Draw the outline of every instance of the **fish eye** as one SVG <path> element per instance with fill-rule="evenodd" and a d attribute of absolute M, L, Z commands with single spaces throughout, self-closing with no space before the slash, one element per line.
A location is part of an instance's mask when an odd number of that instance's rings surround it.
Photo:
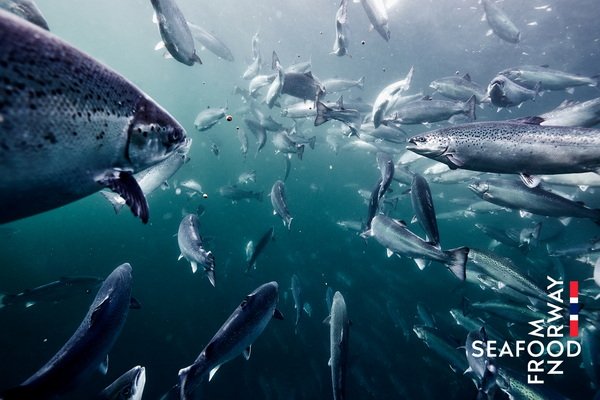
<path fill-rule="evenodd" d="M 127 397 L 131 396 L 132 392 L 130 384 L 123 389 L 121 393 L 125 396 Z"/>

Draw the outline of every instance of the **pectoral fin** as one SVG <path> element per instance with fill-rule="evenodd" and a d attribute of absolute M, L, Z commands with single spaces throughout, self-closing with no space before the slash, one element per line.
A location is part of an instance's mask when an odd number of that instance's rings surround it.
<path fill-rule="evenodd" d="M 249 346 L 243 351 L 243 355 L 246 360 L 250 360 L 249 359 L 251 355 L 251 346 Z"/>
<path fill-rule="evenodd" d="M 149 208 L 144 194 L 131 172 L 125 171 L 109 171 L 103 176 L 96 180 L 98 183 L 110 189 L 121 196 L 129 207 L 134 215 L 140 218 L 143 223 L 146 224 L 149 218 Z"/>

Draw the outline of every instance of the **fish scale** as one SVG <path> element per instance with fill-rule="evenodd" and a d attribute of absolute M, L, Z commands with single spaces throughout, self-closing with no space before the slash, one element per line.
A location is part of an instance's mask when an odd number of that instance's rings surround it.
<path fill-rule="evenodd" d="M 139 194 L 127 184 L 135 184 L 134 180 L 124 184 L 118 183 L 122 171 L 138 172 L 162 160 L 183 143 L 185 132 L 179 124 L 147 96 L 124 78 L 51 34 L 0 10 L 0 78 L 0 202 L 3 206 L 0 212 L 0 224 L 55 208 L 91 194 L 105 186 L 132 191 L 133 211 L 144 214 L 142 220 L 147 219 L 147 213 L 139 203 Z"/>

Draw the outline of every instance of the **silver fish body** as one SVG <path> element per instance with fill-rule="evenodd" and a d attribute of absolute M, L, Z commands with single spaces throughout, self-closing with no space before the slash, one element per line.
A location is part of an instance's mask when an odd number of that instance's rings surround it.
<path fill-rule="evenodd" d="M 416 153 L 446 164 L 452 169 L 460 168 L 484 172 L 532 174 L 557 174 L 596 171 L 600 166 L 600 130 L 588 128 L 540 126 L 541 119 L 537 118 L 532 121 L 506 121 L 473 123 L 438 129 L 410 138 L 407 148 Z"/>
<path fill-rule="evenodd" d="M 258 192 L 250 190 L 245 190 L 240 188 L 236 185 L 227 185 L 219 188 L 219 193 L 221 196 L 231 200 L 235 202 L 242 200 L 247 200 L 254 199 L 262 203 L 263 195 L 263 191 Z"/>
<path fill-rule="evenodd" d="M 347 370 L 348 355 L 349 335 L 350 321 L 348 317 L 346 305 L 344 298 L 340 292 L 335 292 L 330 309 L 329 326 L 330 324 L 330 356 L 329 365 L 331 369 L 331 373 L 333 396 L 333 400 L 343 400 L 346 398 L 345 391 Z"/>
<path fill-rule="evenodd" d="M 284 183 L 281 180 L 277 180 L 272 187 L 270 195 L 271 201 L 273 208 L 273 212 L 281 218 L 284 225 L 288 230 L 291 229 L 291 223 L 293 219 L 288 209 Z"/>
<path fill-rule="evenodd" d="M 203 268 L 211 284 L 215 287 L 215 258 L 211 251 L 207 251 L 204 247 L 204 243 L 199 231 L 199 218 L 194 214 L 189 214 L 184 217 L 180 223 L 177 236 L 178 243 L 181 254 L 178 259 L 184 258 L 191 264 L 192 272 L 195 273 L 200 265 Z"/>
<path fill-rule="evenodd" d="M 502 10 L 491 1 L 493 0 L 482 0 L 486 19 L 493 32 L 500 38 L 511 43 L 518 43 L 520 40 L 520 31 L 503 10 Z"/>
<path fill-rule="evenodd" d="M 184 16 L 174 0 L 151 0 L 158 22 L 159 31 L 166 48 L 174 59 L 186 65 L 191 66 L 197 63 L 202 64 L 201 59 L 197 56 L 193 37 L 189 27 Z"/>
<path fill-rule="evenodd" d="M 390 30 L 388 24 L 388 18 L 387 11 L 384 4 L 383 0 L 361 0 L 361 3 L 370 21 L 374 28 L 381 36 L 384 40 L 389 41 L 390 37 Z"/>
<path fill-rule="evenodd" d="M 392 120 L 401 124 L 413 124 L 430 123 L 448 120 L 453 116 L 462 114 L 467 116 L 471 120 L 475 120 L 475 107 L 476 103 L 474 95 L 466 102 L 455 102 L 443 100 L 438 100 L 424 99 L 408 103 L 396 109 Z"/>
<path fill-rule="evenodd" d="M 185 131 L 168 113 L 126 79 L 49 33 L 10 14 L 0 10 L 0 76 L 4 77 L 0 89 L 0 112 L 3 121 L 0 128 L 0 217 L 0 224 L 56 208 L 87 196 L 106 186 L 125 196 L 133 211 L 144 221 L 148 220 L 147 202 L 132 175 L 166 159 L 185 142 Z"/>
<path fill-rule="evenodd" d="M 264 330 L 273 317 L 277 315 L 276 307 L 278 300 L 278 283 L 273 281 L 262 285 L 244 298 L 240 304 L 223 324 L 197 358 L 193 364 L 179 371 L 179 377 L 180 399 L 184 400 L 191 399 L 195 390 L 205 379 L 207 375 L 209 380 L 219 367 L 223 364 L 242 354 L 247 360 L 250 356 L 251 346 Z"/>
<path fill-rule="evenodd" d="M 214 54 L 223 59 L 227 61 L 233 62 L 234 60 L 233 54 L 232 54 L 230 49 L 225 45 L 225 43 L 213 34 L 209 32 L 205 29 L 195 24 L 188 22 L 188 25 L 191 31 L 192 37 L 203 46 Z"/>
<path fill-rule="evenodd" d="M 199 112 L 195 119 L 194 124 L 195 128 L 199 131 L 205 131 L 209 129 L 219 122 L 221 119 L 225 118 L 226 114 L 226 108 L 209 108 Z"/>
<path fill-rule="evenodd" d="M 267 140 L 267 136 L 266 129 L 259 123 L 253 120 L 249 119 L 244 119 L 244 123 L 246 124 L 257 140 L 256 144 L 257 146 L 256 154 L 262 150 L 265 145 Z"/>
<path fill-rule="evenodd" d="M 502 179 L 497 179 L 490 178 L 469 185 L 469 188 L 481 198 L 494 204 L 514 209 L 527 211 L 534 214 L 555 217 L 565 217 L 588 218 L 600 223 L 600 209 L 592 209 L 586 206 L 582 203 L 573 201 L 537 186 L 532 188 L 527 187 L 521 181 Z"/>
<path fill-rule="evenodd" d="M 336 38 L 334 42 L 332 54 L 339 56 L 349 55 L 348 54 L 349 31 L 348 27 L 347 6 L 347 0 L 341 0 L 340 5 L 336 14 Z"/>
<path fill-rule="evenodd" d="M 124 263 L 115 269 L 104 281 L 83 320 L 73 335 L 53 357 L 33 375 L 20 385 L 1 394 L 1 398 L 7 400 L 15 399 L 26 400 L 53 398 L 73 388 L 77 384 L 89 377 L 91 373 L 99 367 L 116 341 L 125 323 L 127 317 L 131 299 L 132 277 L 132 268 L 128 263 Z"/>
<path fill-rule="evenodd" d="M 375 128 L 379 127 L 389 107 L 396 102 L 396 99 L 401 96 L 403 92 L 407 91 L 410 87 L 414 71 L 414 67 L 411 68 L 404 79 L 394 82 L 385 87 L 378 95 L 372 106 L 372 115 L 373 123 Z"/>
<path fill-rule="evenodd" d="M 583 102 L 570 102 L 566 101 L 562 103 L 555 109 L 546 113 L 540 114 L 540 117 L 545 120 L 540 124 L 543 126 L 568 126 L 591 127 L 599 123 L 600 123 L 600 97 Z"/>
<path fill-rule="evenodd" d="M 431 82 L 429 86 L 435 90 L 438 93 L 450 99 L 466 102 L 471 96 L 475 96 L 476 103 L 481 103 L 485 101 L 487 96 L 485 89 L 480 86 L 471 80 L 470 74 L 466 74 L 463 76 L 452 76 L 440 78 Z"/>
<path fill-rule="evenodd" d="M 284 75 L 283 84 L 281 88 L 281 93 L 285 94 L 305 100 L 314 101 L 319 96 L 325 93 L 325 87 L 313 76 L 311 72 L 298 73 L 296 72 L 286 72 Z"/>
<path fill-rule="evenodd" d="M 364 233 L 363 236 L 372 236 L 383 246 L 387 249 L 388 257 L 395 253 L 401 256 L 411 257 L 421 269 L 425 267 L 427 261 L 437 261 L 447 266 L 455 276 L 462 280 L 465 280 L 465 268 L 469 248 L 463 247 L 447 251 L 441 249 L 426 242 L 407 229 L 405 224 L 383 215 L 377 215 L 371 220 L 370 230 Z"/>
<path fill-rule="evenodd" d="M 534 90 L 521 86 L 502 75 L 499 75 L 493 79 L 488 86 L 487 94 L 492 104 L 498 107 L 508 107 L 519 106 L 524 102 L 528 100 L 535 100 L 538 94 L 540 88 L 539 84 Z"/>
<path fill-rule="evenodd" d="M 415 213 L 417 220 L 427 235 L 426 239 L 435 246 L 439 246 L 440 242 L 439 233 L 433 200 L 429 186 L 426 179 L 420 175 L 415 173 L 411 185 L 411 199 L 413 210 Z"/>
<path fill-rule="evenodd" d="M 557 70 L 551 69 L 545 66 L 524 65 L 517 67 L 509 68 L 502 71 L 498 74 L 505 76 L 520 85 L 532 90 L 539 82 L 542 90 L 564 90 L 579 86 L 587 86 L 598 87 L 598 77 L 588 77 Z"/>
<path fill-rule="evenodd" d="M 297 143 L 290 138 L 287 133 L 283 132 L 279 132 L 273 135 L 272 142 L 277 152 L 278 152 L 290 155 L 295 153 L 301 161 L 303 156 L 305 145 L 303 144 Z"/>
<path fill-rule="evenodd" d="M 360 89 L 364 88 L 364 76 L 356 80 L 340 79 L 330 79 L 323 81 L 323 85 L 325 90 L 328 94 L 337 93 L 344 91 L 350 90 L 352 88 L 356 87 Z"/>

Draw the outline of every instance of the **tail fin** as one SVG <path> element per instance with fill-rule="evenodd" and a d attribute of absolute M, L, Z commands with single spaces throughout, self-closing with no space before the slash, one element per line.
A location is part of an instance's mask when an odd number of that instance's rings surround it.
<path fill-rule="evenodd" d="M 314 150 L 316 141 L 316 136 L 311 137 L 308 141 L 309 147 Z"/>
<path fill-rule="evenodd" d="M 281 66 L 280 61 L 276 52 L 274 51 L 273 50 L 272 57 L 272 69 L 275 70 L 276 70 L 282 67 Z"/>
<path fill-rule="evenodd" d="M 329 119 L 326 115 L 327 113 L 331 111 L 331 109 L 321 102 L 317 101 L 316 103 L 317 107 L 317 114 L 316 118 L 314 122 L 314 126 L 318 126 L 328 121 Z"/>
<path fill-rule="evenodd" d="M 467 101 L 465 105 L 466 105 L 467 109 L 466 107 L 467 114 L 470 120 L 472 121 L 476 120 L 475 110 L 476 108 L 476 100 L 475 95 L 472 95 Z"/>
<path fill-rule="evenodd" d="M 357 85 L 355 85 L 361 89 L 365 88 L 364 87 L 364 84 L 365 76 L 363 76 L 357 81 Z"/>
<path fill-rule="evenodd" d="M 461 248 L 452 249 L 445 252 L 449 257 L 449 259 L 446 265 L 456 277 L 463 281 L 466 280 L 466 264 L 468 259 L 469 247 L 459 247 Z"/>
<path fill-rule="evenodd" d="M 305 144 L 301 144 L 297 145 L 297 151 L 296 153 L 299 159 L 302 160 L 303 155 L 305 146 L 303 145 Z"/>

